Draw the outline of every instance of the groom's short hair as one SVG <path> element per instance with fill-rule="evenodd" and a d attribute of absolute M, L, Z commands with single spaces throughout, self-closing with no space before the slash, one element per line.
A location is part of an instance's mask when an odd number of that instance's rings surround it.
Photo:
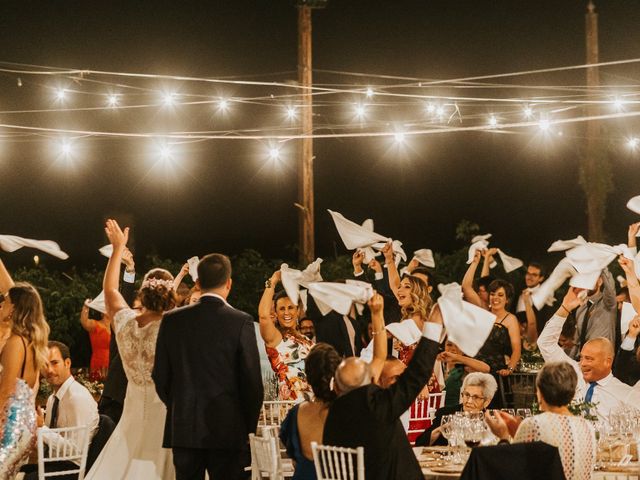
<path fill-rule="evenodd" d="M 208 290 L 218 288 L 223 286 L 231 276 L 232 269 L 230 260 L 227 256 L 222 254 L 213 253 L 205 256 L 201 259 L 197 267 L 198 279 L 200 284 L 201 290 Z"/>

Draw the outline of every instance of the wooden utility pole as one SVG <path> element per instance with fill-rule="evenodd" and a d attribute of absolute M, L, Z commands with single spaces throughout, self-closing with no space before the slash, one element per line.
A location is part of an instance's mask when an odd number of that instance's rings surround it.
<path fill-rule="evenodd" d="M 590 242 L 604 242 L 604 222 L 607 196 L 612 187 L 610 166 L 599 120 L 592 120 L 587 122 L 586 129 L 586 150 L 583 156 L 580 174 L 580 183 L 586 196 L 588 224 L 588 236 Z M 595 64 L 599 63 L 598 40 L 598 18 L 593 1 L 590 0 L 587 7 L 586 20 L 586 64 Z M 599 74 L 598 67 L 591 67 L 586 69 L 586 80 L 591 99 L 596 99 L 599 85 Z M 596 104 L 589 104 L 586 108 L 587 116 L 594 116 L 600 114 L 600 107 Z"/>
<path fill-rule="evenodd" d="M 301 269 L 314 260 L 315 251 L 314 238 L 314 196 L 313 173 L 313 138 L 301 138 L 300 144 L 298 170 L 299 246 L 299 257 Z M 301 134 L 310 135 L 313 131 L 312 64 L 312 26 L 311 17 L 312 7 L 302 2 L 298 7 L 298 82 L 302 86 L 301 117 Z"/>

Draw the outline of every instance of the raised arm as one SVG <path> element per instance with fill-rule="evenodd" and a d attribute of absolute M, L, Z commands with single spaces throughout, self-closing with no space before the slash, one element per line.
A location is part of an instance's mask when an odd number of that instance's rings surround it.
<path fill-rule="evenodd" d="M 88 332 L 92 332 L 96 327 L 96 321 L 89 318 L 89 304 L 91 301 L 91 299 L 86 299 L 84 303 L 81 311 L 80 320 L 82 327 Z"/>
<path fill-rule="evenodd" d="M 0 293 L 8 293 L 6 292 L 15 285 L 11 277 L 2 260 L 0 260 Z"/>
<path fill-rule="evenodd" d="M 575 369 L 579 379 L 583 377 L 578 363 L 566 354 L 562 348 L 557 344 L 564 324 L 568 315 L 580 305 L 581 301 L 578 297 L 579 289 L 574 287 L 570 287 L 563 300 L 561 305 L 556 312 L 546 324 L 538 339 L 538 347 L 546 363 L 547 362 L 553 362 L 564 361 L 570 363 Z"/>
<path fill-rule="evenodd" d="M 370 364 L 370 369 L 373 383 L 377 383 L 383 368 L 387 355 L 387 338 L 383 313 L 384 303 L 382 295 L 376 293 L 368 303 L 371 314 L 373 342 L 373 359 Z"/>
<path fill-rule="evenodd" d="M 180 272 L 178 273 L 174 279 L 173 286 L 175 291 L 178 291 L 177 290 L 180 285 L 182 281 L 189 271 L 189 264 L 185 263 L 181 268 Z"/>
<path fill-rule="evenodd" d="M 627 285 L 631 302 L 636 312 L 640 312 L 640 283 L 635 273 L 635 267 L 633 261 L 621 255 L 618 260 L 625 274 L 627 282 Z"/>
<path fill-rule="evenodd" d="M 440 354 L 442 362 L 452 362 L 457 364 L 461 364 L 465 365 L 470 372 L 476 372 L 490 373 L 490 366 L 486 363 L 480 360 L 467 356 L 463 354 L 459 354 L 445 351 Z"/>
<path fill-rule="evenodd" d="M 603 282 L 603 302 L 606 308 L 610 310 L 615 310 L 617 307 L 616 295 L 615 286 L 615 281 L 609 269 L 605 268 L 602 274 Z"/>
<path fill-rule="evenodd" d="M 494 256 L 497 252 L 498 248 L 491 248 L 484 251 L 483 256 L 483 264 L 480 276 L 482 278 L 490 276 L 490 267 L 494 260 Z"/>
<path fill-rule="evenodd" d="M 473 304 L 482 308 L 486 308 L 487 307 L 473 288 L 473 282 L 477 268 L 480 261 L 481 253 L 478 249 L 474 255 L 474 257 L 465 274 L 462 281 L 462 290 L 465 300 Z"/>
<path fill-rule="evenodd" d="M 393 294 L 397 299 L 397 294 L 400 283 L 400 277 L 395 261 L 394 254 L 392 246 L 392 242 L 388 242 L 382 250 L 387 268 L 389 286 Z"/>
<path fill-rule="evenodd" d="M 260 332 L 263 340 L 268 347 L 275 347 L 282 341 L 282 335 L 275 325 L 271 315 L 272 311 L 275 289 L 281 278 L 281 272 L 277 270 L 265 284 L 265 288 L 258 307 L 258 312 L 260 328 Z"/>
<path fill-rule="evenodd" d="M 123 231 L 115 220 L 110 219 L 106 221 L 105 232 L 113 247 L 113 252 L 108 262 L 103 281 L 103 287 L 107 314 L 113 319 L 117 312 L 128 307 L 128 306 L 119 290 L 120 265 L 122 261 L 123 254 L 128 240 L 129 229 L 127 226 Z"/>

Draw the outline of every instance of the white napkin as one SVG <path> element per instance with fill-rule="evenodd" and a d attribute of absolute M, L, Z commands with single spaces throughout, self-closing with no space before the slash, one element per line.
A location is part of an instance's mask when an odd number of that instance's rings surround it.
<path fill-rule="evenodd" d="M 471 264 L 475 255 L 476 251 L 480 250 L 480 251 L 484 250 L 488 247 L 489 243 L 487 239 L 491 237 L 491 234 L 477 236 L 472 239 L 472 243 L 469 249 L 468 253 L 468 257 L 467 264 Z M 491 266 L 497 265 L 495 261 L 494 261 Z"/>
<path fill-rule="evenodd" d="M 405 346 L 413 345 L 420 340 L 422 333 L 415 323 L 412 319 L 406 319 L 399 322 L 395 322 L 388 325 L 384 328 L 389 332 Z"/>
<path fill-rule="evenodd" d="M 541 287 L 531 294 L 532 302 L 539 311 L 544 305 L 553 305 L 555 300 L 554 293 L 567 279 L 576 273 L 575 269 L 572 265 L 569 259 L 565 257 L 557 265 L 547 279 L 539 286 Z"/>
<path fill-rule="evenodd" d="M 516 308 L 516 313 L 525 312 L 526 310 L 524 299 L 524 292 L 528 290 L 532 294 L 541 288 L 541 284 L 539 284 L 534 287 L 530 288 L 525 288 L 522 292 L 518 299 L 518 300 Z"/>
<path fill-rule="evenodd" d="M 298 301 L 300 297 L 300 287 L 307 287 L 310 282 L 322 282 L 322 278 L 320 274 L 320 266 L 323 260 L 319 257 L 302 271 L 291 268 L 285 263 L 282 264 L 280 270 L 282 283 L 287 295 L 294 305 L 298 305 Z"/>
<path fill-rule="evenodd" d="M 620 321 L 621 327 L 621 335 L 623 336 L 627 333 L 629 329 L 629 325 L 633 319 L 636 315 L 636 312 L 634 308 L 631 303 L 627 302 L 623 302 Z"/>
<path fill-rule="evenodd" d="M 372 287 L 364 282 L 350 283 L 318 282 L 312 282 L 308 284 L 308 293 L 312 296 L 322 315 L 326 315 L 332 310 L 346 316 L 350 311 L 353 303 L 365 304 L 370 300 L 373 295 L 373 291 Z"/>
<path fill-rule="evenodd" d="M 627 287 L 627 281 L 625 277 L 621 275 L 618 275 L 616 278 L 621 288 L 623 288 Z"/>
<path fill-rule="evenodd" d="M 362 249 L 365 254 L 365 263 L 368 263 L 375 255 L 372 249 L 381 250 L 391 239 L 378 234 L 373 231 L 373 221 L 369 219 L 360 225 L 347 219 L 339 213 L 329 210 L 339 234 L 343 242 L 348 250 Z M 393 251 L 396 255 L 396 265 L 401 260 L 406 261 L 407 257 L 402 247 L 402 243 L 396 240 L 391 242 Z"/>
<path fill-rule="evenodd" d="M 639 196 L 635 196 L 630 199 L 626 204 L 627 208 L 636 213 L 640 214 L 640 194 Z"/>
<path fill-rule="evenodd" d="M 9 235 L 0 235 L 0 249 L 9 252 L 13 252 L 24 247 L 33 248 L 44 252 L 56 257 L 65 260 L 70 256 L 62 251 L 56 242 L 49 240 L 38 240 L 30 239 Z"/>
<path fill-rule="evenodd" d="M 590 273 L 597 270 L 602 270 L 608 266 L 612 261 L 616 259 L 618 255 L 624 255 L 634 261 L 634 256 L 630 253 L 629 249 L 626 245 L 622 244 L 614 246 L 598 243 L 586 243 L 586 244 L 575 247 L 567 251 L 566 255 L 579 273 Z"/>
<path fill-rule="evenodd" d="M 498 249 L 498 254 L 503 264 L 503 267 L 506 273 L 509 273 L 517 269 L 522 267 L 524 265 L 523 261 L 514 257 L 511 257 L 505 254 L 502 250 Z"/>
<path fill-rule="evenodd" d="M 98 296 L 93 299 L 88 305 L 91 309 L 98 311 L 105 315 L 106 311 L 106 308 L 104 295 L 104 291 L 101 291 Z"/>
<path fill-rule="evenodd" d="M 417 260 L 421 264 L 426 267 L 435 268 L 435 262 L 433 254 L 430 249 L 420 249 L 415 251 L 414 250 L 414 255 L 413 259 Z"/>
<path fill-rule="evenodd" d="M 585 239 L 579 235 L 575 238 L 570 240 L 558 240 L 552 243 L 552 244 L 547 251 L 550 252 L 564 251 L 587 243 Z"/>
<path fill-rule="evenodd" d="M 189 274 L 194 282 L 198 279 L 197 267 L 199 263 L 200 259 L 196 256 L 193 256 L 187 260 L 187 263 L 189 267 Z"/>
<path fill-rule="evenodd" d="M 447 285 L 441 284 L 437 285 L 441 295 L 438 300 L 443 320 L 449 339 L 457 345 L 466 355 L 475 356 L 484 344 L 492 329 L 496 316 L 492 313 L 463 300 L 461 286 L 455 282 Z"/>
<path fill-rule="evenodd" d="M 108 258 L 110 258 L 112 256 L 113 252 L 113 245 L 109 244 L 99 248 L 99 250 L 98 251 L 104 256 Z"/>
<path fill-rule="evenodd" d="M 598 279 L 601 275 L 602 271 L 600 270 L 584 273 L 577 273 L 573 275 L 569 283 L 570 286 L 584 289 L 589 290 L 593 290 L 595 287 Z"/>

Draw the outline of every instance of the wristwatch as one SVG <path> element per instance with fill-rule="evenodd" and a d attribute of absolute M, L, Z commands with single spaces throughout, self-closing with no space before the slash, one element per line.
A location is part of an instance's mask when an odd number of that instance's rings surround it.
<path fill-rule="evenodd" d="M 272 288 L 272 283 L 270 278 L 265 281 L 265 288 Z"/>

